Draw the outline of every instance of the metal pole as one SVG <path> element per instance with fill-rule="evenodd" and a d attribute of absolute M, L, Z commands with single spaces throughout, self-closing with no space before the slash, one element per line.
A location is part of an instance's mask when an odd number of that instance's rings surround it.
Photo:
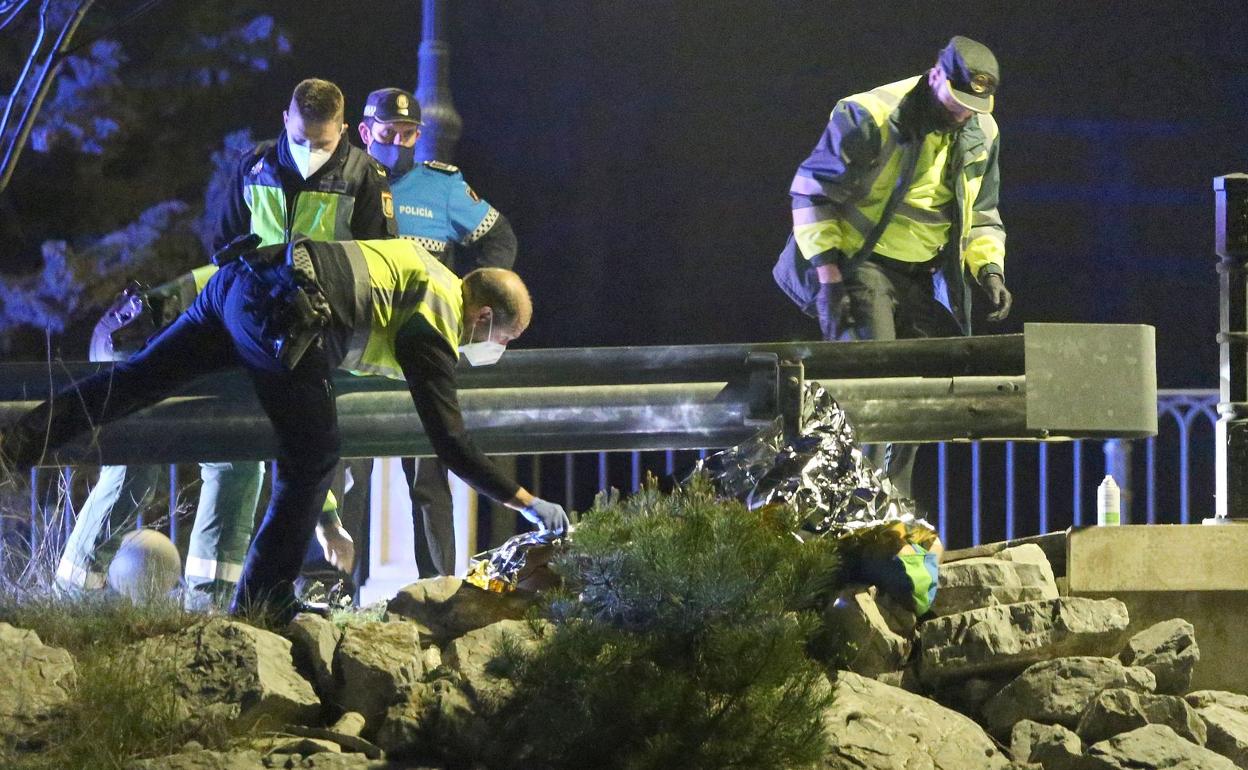
<path fill-rule="evenodd" d="M 1222 175 L 1214 179 L 1215 203 L 1215 238 L 1220 290 L 1220 331 L 1217 338 L 1220 350 L 1218 422 L 1215 427 L 1216 449 L 1216 517 L 1207 523 L 1224 523 L 1235 517 L 1248 517 L 1248 343 L 1248 198 L 1248 173 Z"/>
<path fill-rule="evenodd" d="M 422 11 L 422 41 L 418 53 L 419 65 L 416 97 L 421 107 L 421 117 L 423 122 L 422 137 L 416 148 L 417 159 L 421 161 L 430 160 L 449 162 L 453 160 L 456 145 L 462 133 L 463 122 L 453 103 L 449 85 L 449 46 L 443 38 L 445 33 L 446 0 L 424 0 Z"/>

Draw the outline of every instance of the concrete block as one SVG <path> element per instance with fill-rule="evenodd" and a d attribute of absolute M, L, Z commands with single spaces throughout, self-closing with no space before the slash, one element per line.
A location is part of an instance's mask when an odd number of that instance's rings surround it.
<path fill-rule="evenodd" d="M 1129 633 L 1135 634 L 1156 623 L 1177 617 L 1192 623 L 1202 655 L 1193 672 L 1190 690 L 1211 689 L 1248 693 L 1248 667 L 1243 666 L 1243 618 L 1248 617 L 1248 526 L 1156 525 L 1133 525 L 1117 527 L 1092 527 L 1072 531 L 1068 541 L 1068 583 L 1070 595 L 1092 598 L 1117 598 L 1127 606 L 1130 619 Z"/>
<path fill-rule="evenodd" d="M 1220 527 L 1197 525 L 1134 525 L 1115 527 L 1091 527 L 1074 530 L 1069 534 L 1067 574 L 1071 594 L 1080 595 L 1087 591 L 1248 591 L 1248 526 L 1234 525 Z"/>

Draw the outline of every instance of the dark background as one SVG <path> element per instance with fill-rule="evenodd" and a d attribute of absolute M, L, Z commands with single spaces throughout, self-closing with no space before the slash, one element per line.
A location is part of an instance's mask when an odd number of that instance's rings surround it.
<path fill-rule="evenodd" d="M 714 342 L 812 338 L 817 330 L 773 288 L 768 271 L 789 227 L 787 188 L 795 167 L 812 147 L 837 98 L 923 71 L 951 34 L 966 34 L 990 45 L 1000 60 L 1003 82 L 995 115 L 1003 132 L 1001 208 L 1009 235 L 1006 275 L 1017 301 L 1010 321 L 979 332 L 1018 331 L 1026 320 L 1152 323 L 1158 331 L 1160 385 L 1210 388 L 1216 384 L 1216 277 L 1213 269 L 1211 177 L 1244 168 L 1248 118 L 1248 5 L 1241 1 L 1184 3 L 1094 2 L 627 2 L 454 0 L 450 5 L 451 89 L 466 126 L 455 160 L 478 190 L 512 219 L 522 247 L 517 266 L 531 284 L 539 308 L 525 347 Z M 263 134 L 274 131 L 291 83 L 313 73 L 340 82 L 357 117 L 366 91 L 390 83 L 414 88 L 420 4 L 409 2 L 298 3 L 274 11 L 292 31 L 295 52 L 271 74 L 272 91 L 239 108 L 239 122 Z"/>
<path fill-rule="evenodd" d="M 924 71 L 952 33 L 985 41 L 998 54 L 1003 74 L 996 115 L 1002 134 L 1001 210 L 1009 233 L 1006 276 L 1017 302 L 1006 324 L 977 327 L 980 333 L 1019 331 L 1026 320 L 1149 323 L 1158 329 L 1159 376 L 1162 387 L 1212 387 L 1216 384 L 1216 280 L 1212 250 L 1212 176 L 1244 168 L 1248 118 L 1248 5 L 1241 0 L 1187 3 L 1091 2 L 822 2 L 719 0 L 618 2 L 579 0 L 454 0 L 448 3 L 452 93 L 466 127 L 455 158 L 474 187 L 512 220 L 521 245 L 517 267 L 531 286 L 539 309 L 523 347 L 698 343 L 814 338 L 818 330 L 775 290 L 768 272 L 789 228 L 788 184 L 839 97 Z M 419 0 L 303 1 L 263 6 L 289 34 L 294 50 L 225 98 L 204 102 L 205 120 L 265 137 L 277 134 L 292 85 L 307 75 L 334 79 L 346 92 L 353 138 L 366 92 L 388 84 L 415 89 L 420 28 Z M 198 34 L 175 24 L 193 18 L 199 0 L 168 0 L 114 34 L 127 49 L 129 71 L 155 65 L 177 37 Z M 181 161 L 174 141 L 184 117 L 143 127 L 161 153 L 131 152 L 124 165 L 207 163 L 198 145 Z M 39 172 L 46 159 L 28 151 L 13 191 L 18 209 L 39 184 L 55 204 L 79 195 Z M 70 207 L 53 228 L 85 233 L 100 209 Z M 67 236 L 33 228 L 6 270 L 37 258 L 39 239 Z M 177 188 L 151 194 L 195 197 L 196 190 Z"/>

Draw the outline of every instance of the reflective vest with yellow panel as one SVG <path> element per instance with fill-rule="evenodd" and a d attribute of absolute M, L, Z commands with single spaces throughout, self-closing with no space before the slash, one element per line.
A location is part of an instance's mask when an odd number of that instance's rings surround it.
<path fill-rule="evenodd" d="M 368 329 L 355 329 L 340 367 L 358 374 L 375 374 L 397 379 L 405 378 L 395 356 L 395 343 L 400 333 L 413 319 L 420 317 L 445 341 L 452 354 L 457 357 L 462 324 L 462 282 L 453 272 L 417 243 L 406 240 L 370 240 L 325 244 L 339 249 L 349 262 L 356 281 L 356 317 L 369 319 Z"/>
<path fill-rule="evenodd" d="M 1004 273 L 1005 233 L 997 208 L 999 185 L 997 124 L 989 114 L 976 114 L 955 134 L 925 134 L 914 176 L 874 251 L 902 261 L 927 261 L 944 251 L 952 308 L 965 330 L 969 332 L 969 296 L 962 278 L 963 267 L 977 279 L 987 272 Z M 914 77 L 842 99 L 832 111 L 826 130 L 811 155 L 800 166 L 791 186 L 793 235 L 801 254 L 814 265 L 835 263 L 857 252 L 875 227 L 903 169 L 899 108 L 904 97 L 919 84 L 920 77 Z"/>
<path fill-rule="evenodd" d="M 253 161 L 242 176 L 243 197 L 250 214 L 250 230 L 261 238 L 260 246 L 284 243 L 298 236 L 303 236 L 316 241 L 346 241 L 354 237 L 351 227 L 357 193 L 365 176 L 376 172 L 367 153 L 348 151 L 340 167 L 303 181 L 292 197 L 293 211 L 287 204 L 287 195 L 280 178 L 277 142 L 269 141 L 259 144 L 252 153 Z M 200 291 L 217 269 L 215 265 L 206 265 L 175 280 L 180 293 L 191 298 Z M 182 307 L 189 307 L 189 298 Z"/>
<path fill-rule="evenodd" d="M 256 160 L 243 175 L 243 198 L 250 212 L 251 231 L 261 237 L 261 245 L 284 243 L 300 235 L 317 241 L 348 240 L 354 237 L 350 226 L 355 207 L 356 195 L 363 179 L 374 172 L 368 154 L 359 151 L 347 152 L 341 168 L 319 173 L 302 182 L 292 197 L 293 207 L 288 208 L 287 196 L 279 172 L 279 155 L 276 143 L 267 142 L 257 147 Z"/>

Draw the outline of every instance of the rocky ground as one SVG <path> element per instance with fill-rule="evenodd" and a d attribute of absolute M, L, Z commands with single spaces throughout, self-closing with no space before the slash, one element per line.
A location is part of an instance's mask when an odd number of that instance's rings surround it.
<path fill-rule="evenodd" d="M 827 680 L 837 697 L 822 718 L 833 742 L 823 768 L 967 770 L 998 768 L 1069 770 L 1248 767 L 1248 695 L 1216 691 L 1187 691 L 1199 653 L 1191 624 L 1176 618 L 1129 637 L 1127 609 L 1121 602 L 1060 596 L 1049 564 L 1038 546 L 1027 545 L 943 565 L 934 614 L 922 622 L 870 586 L 845 586 L 823 613 L 841 641 Z M 455 578 L 439 578 L 411 584 L 390 601 L 381 619 L 337 624 L 315 615 L 301 615 L 282 635 L 219 617 L 125 648 L 136 662 L 156 658 L 175 662 L 177 719 L 226 721 L 253 729 L 230 750 L 214 752 L 192 743 L 173 756 L 132 762 L 138 769 L 375 768 L 415 767 L 450 744 L 491 741 L 491 726 L 479 713 L 509 694 L 509 684 L 488 666 L 501 640 L 530 647 L 543 644 L 544 622 L 527 619 L 528 598 L 484 592 Z M 0 738 L 13 746 L 59 712 L 75 685 L 75 660 L 67 651 L 45 645 L 34 632 L 0 623 Z"/>

